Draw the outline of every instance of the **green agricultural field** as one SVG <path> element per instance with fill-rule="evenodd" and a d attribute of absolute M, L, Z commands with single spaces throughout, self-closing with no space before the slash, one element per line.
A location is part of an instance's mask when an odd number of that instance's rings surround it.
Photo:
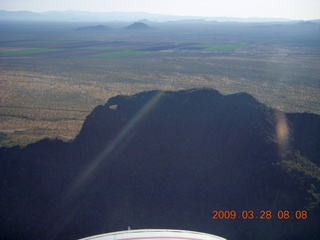
<path fill-rule="evenodd" d="M 231 51 L 242 48 L 246 47 L 246 44 L 215 44 L 210 46 L 204 49 L 207 51 Z"/>
<path fill-rule="evenodd" d="M 124 51 L 120 51 L 107 53 L 99 54 L 95 55 L 95 57 L 104 58 L 114 58 L 130 56 L 144 54 L 147 52 L 143 51 L 138 51 L 130 50 L 126 50 Z"/>
<path fill-rule="evenodd" d="M 88 47 L 85 47 L 81 49 L 88 50 L 100 50 L 98 51 L 103 50 L 109 50 L 110 48 L 111 47 L 99 46 L 92 46 Z"/>
<path fill-rule="evenodd" d="M 32 48 L 28 49 L 22 49 L 12 50 L 1 52 L 3 54 L 8 54 L 21 55 L 25 55 L 38 53 L 42 53 L 55 51 L 59 51 L 61 49 L 49 48 Z"/>

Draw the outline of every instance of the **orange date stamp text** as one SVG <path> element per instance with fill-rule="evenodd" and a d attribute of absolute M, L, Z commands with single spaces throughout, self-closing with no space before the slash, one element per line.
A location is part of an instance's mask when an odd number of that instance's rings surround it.
<path fill-rule="evenodd" d="M 308 214 L 307 210 L 294 210 L 296 211 L 282 210 L 275 211 L 267 210 L 259 210 L 261 211 L 247 210 L 238 211 L 232 210 L 213 210 L 212 214 L 212 219 L 217 220 L 224 220 L 222 219 L 229 220 L 227 219 L 233 220 L 237 219 L 248 220 L 258 219 L 259 220 L 272 220 L 270 219 L 287 220 L 291 219 L 300 220 L 305 220 L 308 218 Z"/>

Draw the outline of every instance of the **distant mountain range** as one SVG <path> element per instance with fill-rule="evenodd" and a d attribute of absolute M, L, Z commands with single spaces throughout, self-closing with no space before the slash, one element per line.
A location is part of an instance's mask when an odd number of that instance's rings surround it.
<path fill-rule="evenodd" d="M 219 17 L 209 17 L 181 16 L 177 16 L 157 14 L 153 14 L 141 12 L 95 12 L 73 11 L 54 11 L 39 13 L 27 11 L 8 11 L 0 10 L 0 20 L 31 21 L 69 21 L 74 22 L 89 21 L 93 22 L 114 21 L 138 21 L 142 19 L 147 19 L 150 21 L 162 22 L 167 21 L 192 20 L 204 20 L 208 21 L 229 22 L 286 22 L 290 21 L 289 19 L 279 18 L 241 18 Z"/>
<path fill-rule="evenodd" d="M 88 26 L 76 28 L 75 30 L 80 31 L 106 31 L 111 29 L 110 27 L 103 25 L 98 25 L 96 26 Z"/>
<path fill-rule="evenodd" d="M 194 230 L 216 234 L 231 239 L 287 240 L 298 239 L 316 240 L 320 234 L 320 115 L 304 113 L 288 114 L 266 107 L 245 92 L 226 96 L 212 89 L 194 89 L 174 92 L 166 91 L 148 91 L 129 96 L 114 96 L 103 106 L 97 106 L 86 119 L 80 132 L 74 141 L 68 143 L 53 139 L 46 139 L 22 148 L 18 147 L 0 149 L 0 239 L 73 239 L 101 233 L 126 229 L 128 225 L 134 228 L 166 228 Z M 215 210 L 221 212 L 220 217 L 224 218 L 226 211 L 236 211 L 236 219 L 213 219 Z"/>
<path fill-rule="evenodd" d="M 89 32 L 96 31 L 94 32 L 100 31 L 104 31 L 113 30 L 113 29 L 105 25 L 99 25 L 95 26 L 89 26 L 81 27 L 74 29 L 77 31 L 85 31 Z M 139 31 L 152 30 L 153 28 L 142 22 L 136 22 L 132 24 L 131 24 L 123 29 L 130 30 L 135 30 Z M 124 28 L 119 28 L 122 29 Z"/>

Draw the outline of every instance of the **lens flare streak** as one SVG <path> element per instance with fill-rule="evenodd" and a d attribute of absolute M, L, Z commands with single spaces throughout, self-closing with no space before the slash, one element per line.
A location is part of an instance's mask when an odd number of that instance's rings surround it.
<path fill-rule="evenodd" d="M 279 111 L 277 112 L 276 113 L 276 135 L 279 148 L 281 154 L 284 154 L 286 151 L 288 147 L 289 131 L 289 130 L 285 113 Z"/>
<path fill-rule="evenodd" d="M 111 162 L 107 158 L 125 139 L 128 135 L 134 128 L 144 117 L 156 104 L 164 93 L 160 90 L 155 96 L 151 98 L 149 102 L 145 104 L 141 110 L 135 114 L 135 115 L 118 134 L 111 144 L 108 144 L 106 147 L 95 160 L 93 160 L 91 164 L 79 177 L 74 185 L 70 190 L 70 194 L 77 192 L 83 185 L 88 183 L 90 177 L 94 175 L 103 162 L 105 165 L 105 161 L 109 161 L 108 164 Z"/>

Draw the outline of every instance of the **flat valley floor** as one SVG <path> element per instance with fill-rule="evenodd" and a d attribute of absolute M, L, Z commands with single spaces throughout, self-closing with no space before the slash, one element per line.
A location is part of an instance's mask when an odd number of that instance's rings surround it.
<path fill-rule="evenodd" d="M 33 23 L 1 22 L 0 28 L 0 146 L 25 145 L 47 137 L 70 141 L 77 135 L 87 115 L 99 104 L 105 104 L 110 97 L 117 95 L 127 95 L 152 89 L 175 90 L 206 87 L 216 89 L 224 94 L 247 92 L 268 106 L 287 112 L 309 112 L 320 114 L 320 25 L 315 23 L 305 24 L 298 23 L 274 24 L 261 24 L 198 22 L 192 24 L 178 23 L 147 23 L 153 28 L 148 30 L 124 30 L 125 23 L 102 23 L 111 27 L 111 30 L 99 31 L 76 31 L 78 27 L 96 25 L 91 23 Z"/>

